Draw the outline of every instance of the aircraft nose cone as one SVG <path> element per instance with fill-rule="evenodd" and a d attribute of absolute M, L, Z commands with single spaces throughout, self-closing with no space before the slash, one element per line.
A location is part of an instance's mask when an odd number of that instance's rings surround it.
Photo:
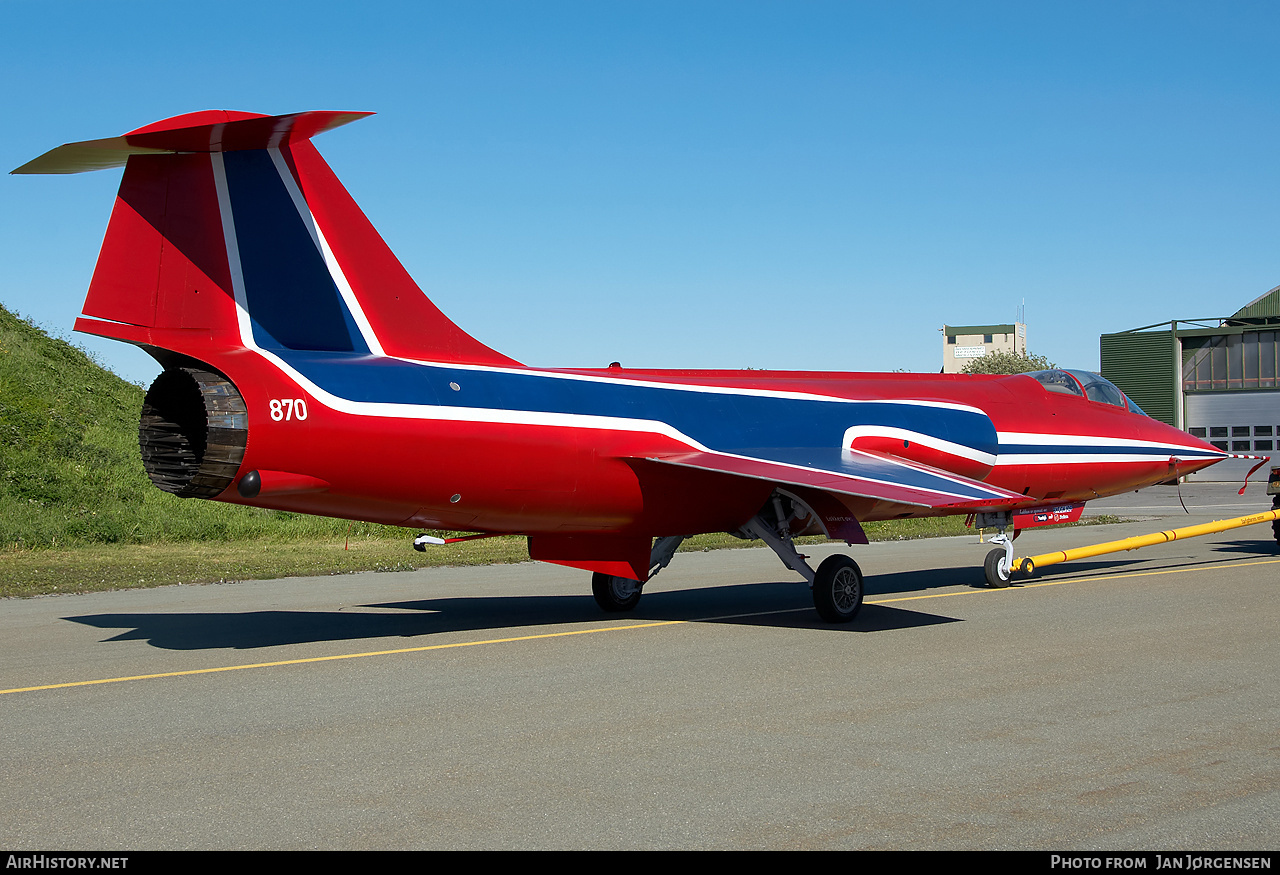
<path fill-rule="evenodd" d="M 1143 440 L 1158 442 L 1168 446 L 1171 460 L 1176 460 L 1178 474 L 1185 474 L 1200 470 L 1229 457 L 1230 453 L 1204 440 L 1177 428 L 1155 420 L 1149 420 L 1140 431 Z"/>

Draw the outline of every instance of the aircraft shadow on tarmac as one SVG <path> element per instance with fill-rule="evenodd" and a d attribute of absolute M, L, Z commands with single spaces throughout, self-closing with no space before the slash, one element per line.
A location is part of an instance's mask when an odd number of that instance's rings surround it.
<path fill-rule="evenodd" d="M 890 631 L 958 622 L 957 618 L 890 605 L 868 603 L 853 623 L 832 626 L 821 621 L 813 611 L 808 589 L 802 583 L 774 582 L 647 592 L 635 613 L 603 615 L 589 595 L 449 597 L 362 605 L 351 611 L 270 611 L 202 613 L 104 614 L 64 618 L 94 628 L 126 630 L 104 641 L 146 640 L 154 647 L 173 650 L 248 649 L 330 641 L 414 638 L 459 632 L 513 630 L 537 633 L 537 627 L 615 620 L 638 623 L 676 620 L 809 629 L 831 633 Z M 985 585 L 972 565 L 876 574 L 866 577 L 867 602 L 955 587 L 979 588 Z M 1086 577 L 1128 572 L 1136 565 L 1149 572 L 1196 567 L 1210 569 L 1223 559 L 1193 559 L 1186 554 L 1158 559 L 1103 557 L 1055 566 L 1029 579 L 1013 581 L 1012 588 L 1065 575 Z M 1280 551 L 1271 540 L 1238 540 L 1215 547 L 1217 554 L 1275 555 Z M 401 645 L 383 641 L 378 647 L 394 648 Z"/>
<path fill-rule="evenodd" d="M 1280 544 L 1273 540 L 1237 540 L 1221 543 L 1215 547 L 1215 552 L 1242 554 L 1252 556 L 1272 556 L 1280 554 Z"/>
<path fill-rule="evenodd" d="M 821 621 L 813 610 L 807 586 L 793 583 L 758 583 L 646 593 L 637 611 L 627 614 L 604 615 L 590 596 L 486 596 L 438 598 L 362 605 L 354 610 L 324 611 L 270 611 L 199 613 L 98 614 L 63 618 L 93 628 L 125 630 L 103 642 L 146 640 L 153 647 L 172 650 L 234 649 L 245 650 L 306 643 L 422 637 L 458 632 L 515 630 L 538 635 L 540 627 L 614 620 L 635 623 L 670 621 L 706 622 L 808 629 L 830 633 L 888 631 L 957 622 L 954 618 L 904 608 L 867 604 L 852 623 L 834 626 Z M 423 643 L 382 641 L 376 647 L 389 649 Z"/>

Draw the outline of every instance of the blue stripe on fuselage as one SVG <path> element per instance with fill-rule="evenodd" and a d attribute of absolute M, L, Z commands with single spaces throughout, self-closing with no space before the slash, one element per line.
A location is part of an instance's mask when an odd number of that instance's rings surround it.
<path fill-rule="evenodd" d="M 1221 456 L 1223 454 L 1181 446 L 1121 445 L 1093 445 L 1067 444 L 1057 445 L 1035 444 L 1001 444 L 998 451 L 1002 455 L 1036 455 L 1049 456 L 1098 455 L 1145 455 L 1165 457 L 1173 455 L 1184 457 L 1191 456 L 1208 458 Z"/>
<path fill-rule="evenodd" d="M 993 455 L 997 447 L 997 434 L 988 416 L 975 411 L 883 401 L 855 402 L 722 393 L 517 372 L 464 369 L 378 357 L 288 351 L 280 354 L 285 361 L 325 391 L 352 402 L 422 405 L 582 415 L 663 422 L 712 450 L 862 477 L 872 476 L 900 484 L 985 498 L 991 495 L 932 474 L 862 456 L 848 457 L 841 446 L 845 430 L 854 425 L 881 425 L 927 434 Z"/>
<path fill-rule="evenodd" d="M 343 300 L 318 248 L 267 150 L 226 151 L 223 158 L 248 311 L 252 322 L 254 342 L 262 349 L 326 350 L 369 353 L 368 348 Z"/>

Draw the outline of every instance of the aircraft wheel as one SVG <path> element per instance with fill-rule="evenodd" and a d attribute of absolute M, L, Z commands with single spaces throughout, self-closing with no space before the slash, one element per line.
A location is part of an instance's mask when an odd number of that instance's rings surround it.
<path fill-rule="evenodd" d="M 863 577 L 857 564 L 849 557 L 837 554 L 829 557 L 822 562 L 817 570 L 812 592 L 815 608 L 823 620 L 832 623 L 850 622 L 858 613 L 863 603 Z"/>
<path fill-rule="evenodd" d="M 1003 588 L 1008 586 L 1010 582 L 1010 572 L 1002 571 L 1001 566 L 1005 556 L 1005 550 L 1001 548 L 991 550 L 987 555 L 984 564 L 985 577 L 990 587 L 997 588 Z"/>
<path fill-rule="evenodd" d="M 595 600 L 601 609 L 607 612 L 624 612 L 636 608 L 642 594 L 642 584 L 635 580 L 596 572 L 592 577 L 592 590 Z"/>

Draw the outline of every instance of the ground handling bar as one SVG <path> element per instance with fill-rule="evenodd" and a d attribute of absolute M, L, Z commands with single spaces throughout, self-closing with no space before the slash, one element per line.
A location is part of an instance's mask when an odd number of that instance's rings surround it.
<path fill-rule="evenodd" d="M 1280 519 L 1280 509 L 1146 535 L 1132 537 L 1100 544 L 1016 559 L 1013 566 L 1021 576 L 1032 576 L 1037 569 L 1057 564 L 1116 552 L 1136 550 L 1143 547 L 1206 535 Z"/>

